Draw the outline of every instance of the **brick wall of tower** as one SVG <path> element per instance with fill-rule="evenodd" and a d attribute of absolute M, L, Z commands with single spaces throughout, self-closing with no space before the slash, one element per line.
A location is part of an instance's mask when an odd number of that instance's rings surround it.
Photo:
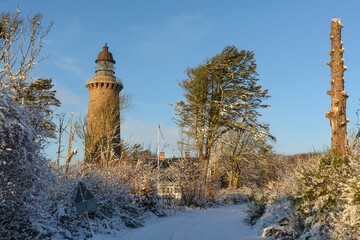
<path fill-rule="evenodd" d="M 94 142 L 98 141 L 103 134 L 97 129 L 104 129 L 108 123 L 109 124 L 116 127 L 115 131 L 115 135 L 113 139 L 114 150 L 114 154 L 120 157 L 121 152 L 120 143 L 120 123 L 119 100 L 119 94 L 123 87 L 121 83 L 116 82 L 116 77 L 108 75 L 99 74 L 94 76 L 92 80 L 86 84 L 86 86 L 90 93 L 89 97 L 88 114 L 88 129 L 92 129 L 95 130 L 91 133 L 92 137 L 91 141 Z M 92 163 L 99 165 L 99 159 L 92 159 Z M 88 162 L 91 160 L 86 158 L 85 161 Z M 89 142 L 87 145 L 89 146 Z"/>

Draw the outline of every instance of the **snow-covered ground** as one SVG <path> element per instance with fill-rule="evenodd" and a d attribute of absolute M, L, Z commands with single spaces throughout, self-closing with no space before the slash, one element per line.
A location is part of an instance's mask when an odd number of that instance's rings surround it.
<path fill-rule="evenodd" d="M 246 206 L 244 203 L 240 205 L 230 205 L 218 208 L 203 210 L 193 210 L 186 212 L 179 212 L 173 216 L 155 219 L 147 223 L 145 227 L 117 232 L 112 235 L 96 235 L 92 240 L 110 240 L 114 239 L 131 240 L 199 240 L 239 240 L 244 239 L 248 240 L 255 239 L 260 239 L 255 229 L 245 223 L 244 220 L 246 214 L 244 210 Z"/>

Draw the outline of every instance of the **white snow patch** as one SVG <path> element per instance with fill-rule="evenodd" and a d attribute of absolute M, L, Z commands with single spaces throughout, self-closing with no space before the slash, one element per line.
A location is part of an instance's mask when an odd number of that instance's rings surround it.
<path fill-rule="evenodd" d="M 160 218 L 148 223 L 144 228 L 132 229 L 112 233 L 107 235 L 102 234 L 98 234 L 91 240 L 111 240 L 115 239 L 124 240 L 154 240 L 211 240 L 239 240 L 244 239 L 248 240 L 255 239 L 260 239 L 255 229 L 243 222 L 247 215 L 245 212 L 246 204 L 239 205 L 230 205 L 218 208 L 203 210 L 193 210 L 186 212 L 179 212 L 175 215 L 170 217 Z"/>

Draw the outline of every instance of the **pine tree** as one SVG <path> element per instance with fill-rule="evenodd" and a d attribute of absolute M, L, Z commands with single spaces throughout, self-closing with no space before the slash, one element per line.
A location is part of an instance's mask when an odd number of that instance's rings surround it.
<path fill-rule="evenodd" d="M 187 79 L 183 80 L 179 82 L 180 87 L 184 90 L 185 101 L 176 102 L 175 109 L 177 117 L 175 121 L 179 126 L 184 128 L 190 136 L 194 139 L 203 170 L 206 171 L 211 154 L 211 150 L 214 145 L 222 135 L 231 130 L 238 131 L 249 131 L 255 134 L 266 135 L 272 137 L 268 130 L 267 126 L 258 122 L 260 116 L 259 109 L 269 107 L 261 102 L 270 96 L 268 96 L 268 90 L 262 90 L 262 86 L 257 84 L 258 81 L 256 69 L 256 65 L 253 52 L 244 50 L 240 51 L 234 46 L 227 46 L 221 53 L 209 59 L 204 63 L 196 67 L 186 70 Z"/>
<path fill-rule="evenodd" d="M 55 96 L 56 92 L 53 88 L 52 79 L 43 79 L 41 78 L 36 80 L 29 83 L 24 83 L 22 89 L 16 89 L 14 99 L 16 100 L 30 111 L 39 111 L 43 113 L 43 118 L 41 122 L 37 119 L 33 119 L 31 122 L 35 129 L 42 133 L 47 137 L 55 137 L 55 125 L 52 121 L 53 107 L 59 107 L 61 104 L 59 100 Z"/>

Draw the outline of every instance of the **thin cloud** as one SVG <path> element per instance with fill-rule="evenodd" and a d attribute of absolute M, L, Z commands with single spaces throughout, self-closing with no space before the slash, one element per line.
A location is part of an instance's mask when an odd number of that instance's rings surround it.
<path fill-rule="evenodd" d="M 57 81 L 54 81 L 54 88 L 57 92 L 56 91 L 56 96 L 60 101 L 62 104 L 62 111 L 64 111 L 68 113 L 74 112 L 75 113 L 79 113 L 86 114 L 87 112 L 88 97 L 86 96 L 79 95 L 78 91 L 75 93 L 73 88 L 67 87 L 63 85 Z"/>
<path fill-rule="evenodd" d="M 76 66 L 76 60 L 70 57 L 61 57 L 60 59 L 55 62 L 55 65 L 63 69 L 71 72 L 76 74 L 82 78 L 86 78 L 87 75 L 82 71 L 82 69 Z"/>
<path fill-rule="evenodd" d="M 190 44 L 195 43 L 201 40 L 205 36 L 208 31 L 209 26 L 203 17 L 201 13 L 194 14 L 184 14 L 174 17 L 170 24 L 164 33 L 171 36 L 175 40 L 183 42 Z"/>
<path fill-rule="evenodd" d="M 184 44 L 189 45 L 196 43 L 202 40 L 207 34 L 209 29 L 209 25 L 206 19 L 202 15 L 200 12 L 195 14 L 185 14 L 179 15 L 170 19 L 168 23 L 156 30 L 148 28 L 142 27 L 143 30 L 138 34 L 143 34 L 142 39 L 144 39 L 140 44 L 141 50 L 146 52 L 152 55 L 162 55 L 167 54 L 171 51 L 174 51 L 179 48 L 179 46 Z M 140 29 L 140 27 L 135 27 L 134 31 L 138 32 L 137 29 Z"/>
<path fill-rule="evenodd" d="M 81 34 L 83 30 L 83 26 L 82 26 L 80 18 L 76 17 L 74 17 L 70 19 L 66 18 L 56 24 L 56 28 L 57 27 L 59 32 L 61 32 L 62 36 L 68 39 L 71 38 L 81 35 Z"/>

